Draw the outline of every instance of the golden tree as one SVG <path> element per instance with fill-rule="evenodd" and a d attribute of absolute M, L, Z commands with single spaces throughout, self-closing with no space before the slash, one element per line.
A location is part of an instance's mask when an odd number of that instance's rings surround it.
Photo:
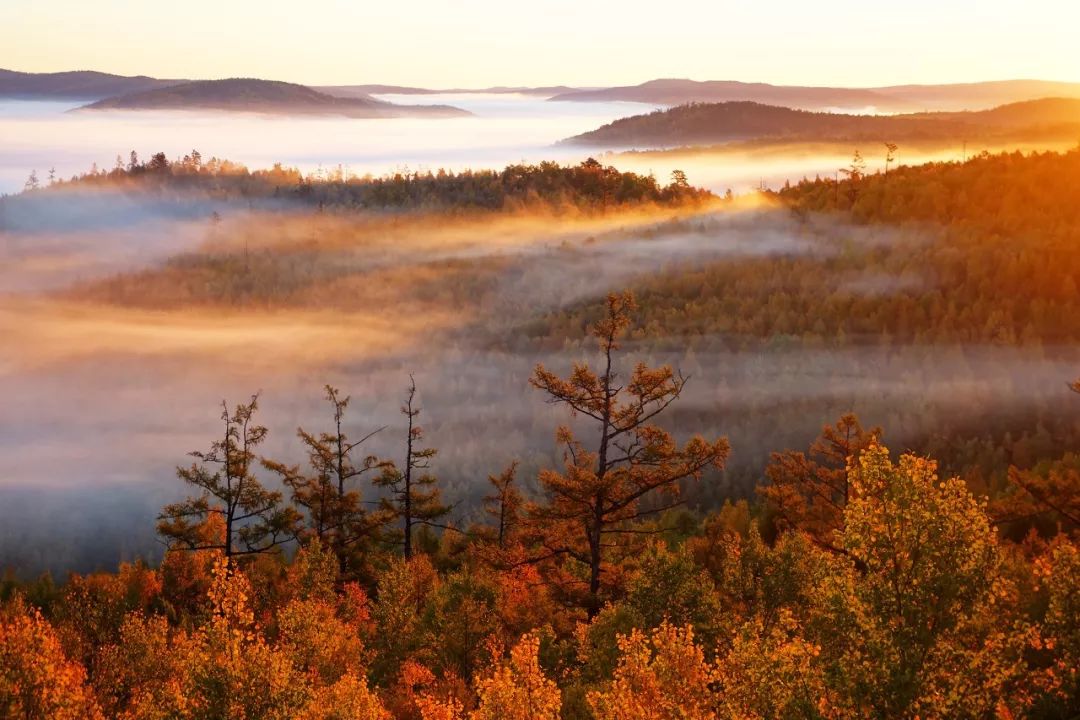
<path fill-rule="evenodd" d="M 703 650 L 695 644 L 692 627 L 679 628 L 665 623 L 647 636 L 638 629 L 619 639 L 620 658 L 613 680 L 605 689 L 588 693 L 588 702 L 597 720 L 667 720 L 672 717 L 687 720 L 716 720 L 717 699 L 711 686 L 719 679 L 715 668 L 706 661 Z"/>
<path fill-rule="evenodd" d="M 539 478 L 547 502 L 529 507 L 530 541 L 541 550 L 534 560 L 554 560 L 556 586 L 594 617 L 603 604 L 604 575 L 611 570 L 610 556 L 619 536 L 643 532 L 629 526 L 638 519 L 679 505 L 680 482 L 699 478 L 707 468 L 722 468 L 730 449 L 725 437 L 710 442 L 696 436 L 680 448 L 670 434 L 652 422 L 680 396 L 688 379 L 667 366 L 652 369 L 640 362 L 625 382 L 615 368 L 615 356 L 636 306 L 631 293 L 608 295 L 604 315 L 591 331 L 598 340 L 602 357 L 599 374 L 584 363 L 576 363 L 569 377 L 564 379 L 538 364 L 530 383 L 547 394 L 549 403 L 566 405 L 574 416 L 588 418 L 595 432 L 591 449 L 567 426 L 559 427 L 555 437 L 565 450 L 563 471 L 543 470 Z M 575 574 L 575 563 L 585 570 L 584 592 L 572 589 L 581 585 Z M 648 497 L 650 505 L 641 504 Z"/>
<path fill-rule="evenodd" d="M 230 561 L 222 557 L 214 568 L 210 597 L 212 612 L 210 621 L 195 633 L 178 649 L 181 665 L 185 670 L 182 680 L 183 694 L 187 701 L 180 716 L 186 720 L 208 720 L 227 717 L 231 720 L 292 720 L 302 711 L 310 697 L 309 681 L 293 664 L 288 654 L 271 647 L 260 632 L 250 605 L 251 587 L 241 571 L 230 567 Z"/>
<path fill-rule="evenodd" d="M 835 716 L 823 666 L 817 662 L 821 647 L 805 639 L 798 622 L 790 611 L 782 609 L 774 623 L 766 624 L 761 615 L 757 615 L 741 627 L 727 653 L 717 661 L 717 699 L 725 718 L 823 718 Z"/>
<path fill-rule="evenodd" d="M 525 635 L 511 651 L 509 662 L 496 669 L 490 676 L 480 679 L 476 686 L 479 699 L 478 709 L 469 715 L 471 720 L 559 720 L 562 694 L 556 684 L 545 676 L 539 664 L 539 639 L 534 635 Z"/>
<path fill-rule="evenodd" d="M 20 599 L 0 612 L 0 717 L 30 720 L 99 720 L 103 717 L 92 693 L 86 682 L 86 672 L 82 665 L 68 659 L 54 630 L 37 609 L 28 609 Z"/>
<path fill-rule="evenodd" d="M 838 533 L 838 544 L 852 560 L 837 562 L 837 570 L 823 583 L 818 601 L 825 617 L 821 644 L 835 663 L 832 676 L 840 679 L 851 710 L 883 717 L 947 717 L 956 714 L 991 715 L 1020 670 L 1014 659 L 1020 650 L 1022 627 L 1007 611 L 1008 582 L 1002 574 L 998 540 L 982 505 L 959 478 L 939 481 L 933 461 L 905 454 L 895 466 L 884 447 L 871 443 L 850 471 L 853 496 L 844 513 L 844 529 Z M 987 656 L 986 648 L 996 647 L 994 659 Z"/>

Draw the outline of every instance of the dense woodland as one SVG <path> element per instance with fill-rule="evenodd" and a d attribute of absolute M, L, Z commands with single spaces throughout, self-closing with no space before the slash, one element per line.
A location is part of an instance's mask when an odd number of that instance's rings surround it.
<path fill-rule="evenodd" d="M 809 447 L 773 452 L 752 496 L 725 500 L 717 478 L 739 446 L 733 432 L 682 432 L 708 426 L 682 372 L 717 352 L 760 349 L 901 351 L 912 346 L 975 364 L 966 348 L 989 346 L 1047 354 L 1076 341 L 1079 212 L 1080 152 L 991 156 L 867 175 L 856 158 L 842 180 L 808 180 L 772 194 L 783 211 L 815 237 L 843 224 L 882 230 L 886 236 L 837 233 L 831 252 L 718 259 L 635 281 L 633 291 L 513 321 L 517 332 L 484 340 L 519 351 L 558 348 L 580 360 L 565 374 L 541 362 L 529 376 L 532 392 L 566 414 L 554 432 L 559 456 L 535 472 L 521 464 L 493 468 L 473 522 L 455 524 L 432 444 L 413 383 L 402 397 L 402 426 L 392 455 L 373 452 L 362 409 L 336 388 L 326 388 L 326 423 L 297 431 L 306 455 L 301 463 L 263 456 L 259 398 L 220 408 L 222 433 L 176 471 L 188 498 L 161 508 L 157 531 L 170 548 L 160 565 L 124 564 L 117 571 L 70 576 L 66 582 L 6 580 L 0 588 L 0 715 L 36 718 L 598 718 L 1071 718 L 1080 714 L 1080 468 L 1076 422 L 1080 383 L 1066 387 L 1038 421 L 988 432 L 991 397 L 968 411 L 971 433 L 934 441 L 939 415 L 913 408 L 927 430 L 922 453 L 889 453 L 894 427 L 869 427 L 849 413 L 833 419 Z M 693 235 L 715 219 L 679 220 L 671 230 Z M 636 362 L 667 352 L 676 363 Z M 716 411 L 733 426 L 743 421 L 725 408 Z"/>

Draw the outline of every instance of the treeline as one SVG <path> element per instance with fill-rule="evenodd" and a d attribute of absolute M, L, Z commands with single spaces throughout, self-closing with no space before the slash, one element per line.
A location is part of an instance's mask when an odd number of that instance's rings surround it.
<path fill-rule="evenodd" d="M 340 167 L 306 174 L 275 164 L 271 169 L 251 171 L 236 163 L 212 157 L 205 161 L 197 150 L 174 161 L 161 152 L 142 162 L 133 150 L 127 161 L 118 156 L 115 167 L 109 170 L 94 168 L 65 182 L 51 176 L 47 184 L 34 172 L 26 184 L 26 191 L 56 186 L 136 188 L 149 191 L 187 193 L 219 200 L 290 200 L 325 208 L 347 209 L 460 211 L 467 210 L 515 210 L 542 207 L 597 211 L 644 204 L 673 205 L 700 203 L 714 198 L 710 192 L 690 186 L 684 173 L 676 172 L 669 183 L 663 186 L 655 177 L 620 171 L 590 158 L 577 165 L 564 166 L 554 162 L 510 165 L 502 170 L 430 171 L 425 172 L 402 170 L 383 177 L 357 176 Z"/>
<path fill-rule="evenodd" d="M 701 520 L 679 509 L 682 491 L 728 459 L 728 441 L 695 437 L 681 444 L 655 424 L 683 395 L 688 379 L 669 368 L 638 364 L 627 377 L 615 372 L 636 306 L 631 295 L 611 295 L 590 330 L 602 358 L 597 367 L 579 364 L 565 377 L 537 365 L 530 384 L 577 420 L 556 432 L 564 463 L 538 473 L 539 495 L 526 496 L 514 464 L 489 477 L 488 522 L 460 528 L 448 524 L 412 383 L 401 406 L 407 425 L 396 460 L 365 454 L 372 429 L 353 433 L 348 399 L 328 387 L 329 422 L 326 431 L 298 430 L 308 456 L 297 466 L 260 458 L 257 400 L 222 410 L 222 435 L 177 473 L 195 494 L 162 510 L 158 529 L 170 548 L 159 568 L 127 563 L 116 572 L 70 577 L 66 584 L 5 582 L 0 590 L 0 713 L 11 718 L 465 718 L 647 720 L 666 718 L 1070 718 L 1080 712 L 1080 464 L 1072 455 L 1031 471 L 1012 471 L 1010 491 L 989 506 L 958 479 L 939 479 L 934 462 L 911 454 L 892 460 L 877 428 L 865 428 L 851 415 L 828 427 L 808 451 L 775 453 L 757 504 L 731 503 Z M 267 473 L 280 479 L 283 491 L 266 484 Z M 375 502 L 366 500 L 374 485 L 384 489 Z"/>

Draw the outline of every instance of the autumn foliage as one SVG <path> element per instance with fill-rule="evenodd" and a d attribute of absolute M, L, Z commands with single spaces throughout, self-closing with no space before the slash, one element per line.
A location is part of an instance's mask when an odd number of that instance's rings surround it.
<path fill-rule="evenodd" d="M 223 436 L 178 476 L 204 492 L 165 510 L 160 527 L 172 545 L 159 567 L 126 563 L 115 572 L 70 577 L 64 584 L 6 581 L 0 598 L 0 716 L 32 719 L 219 720 L 553 720 L 560 717 L 623 720 L 790 718 L 1070 718 L 1080 713 L 1080 556 L 1071 519 L 1071 460 L 1016 479 L 1016 504 L 1055 520 L 1016 542 L 997 531 L 994 507 L 959 478 L 940 477 L 935 461 L 909 453 L 890 454 L 878 429 L 864 429 L 852 414 L 827 427 L 808 455 L 790 451 L 774 456 L 758 507 L 742 501 L 703 518 L 680 507 L 683 486 L 716 480 L 730 449 L 725 438 L 677 440 L 659 424 L 689 382 L 676 369 L 638 364 L 621 376 L 621 346 L 635 305 L 632 296 L 613 294 L 594 330 L 601 364 L 577 363 L 566 378 L 538 365 L 532 382 L 552 404 L 570 409 L 572 424 L 556 430 L 565 453 L 563 466 L 542 471 L 535 492 L 519 478 L 516 464 L 492 476 L 485 524 L 436 527 L 438 479 L 420 432 L 408 431 L 400 462 L 350 455 L 342 395 L 328 387 L 334 425 L 325 433 L 300 432 L 309 451 L 309 469 L 258 460 L 253 449 L 266 433 L 255 421 L 256 402 L 222 411 Z M 380 482 L 397 495 L 366 510 L 358 481 Z M 259 466 L 282 478 L 296 502 L 254 479 Z M 411 385 L 403 412 L 413 420 L 415 387 Z M 415 527 L 403 514 L 419 497 Z"/>

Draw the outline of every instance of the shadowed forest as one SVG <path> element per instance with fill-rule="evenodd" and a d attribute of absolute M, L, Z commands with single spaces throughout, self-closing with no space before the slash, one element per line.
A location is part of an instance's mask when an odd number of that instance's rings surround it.
<path fill-rule="evenodd" d="M 736 197 L 696 189 L 680 171 L 667 183 L 597 163 L 518 165 L 495 172 L 306 175 L 282 166 L 258 172 L 218 159 L 131 156 L 67 181 L 30 178 L 25 192 L 0 199 L 4 262 L 0 316 L 5 474 L 30 482 L 4 488 L 0 598 L 0 716 L 70 718 L 1067 718 L 1080 714 L 1080 459 L 1080 306 L 1080 152 L 1000 154 L 868 172 L 859 152 L 839 176 Z M 63 398 L 77 387 L 90 408 L 72 425 Z M 105 451 L 78 442 L 93 427 Z M 44 523 L 79 504 L 70 521 Z"/>

